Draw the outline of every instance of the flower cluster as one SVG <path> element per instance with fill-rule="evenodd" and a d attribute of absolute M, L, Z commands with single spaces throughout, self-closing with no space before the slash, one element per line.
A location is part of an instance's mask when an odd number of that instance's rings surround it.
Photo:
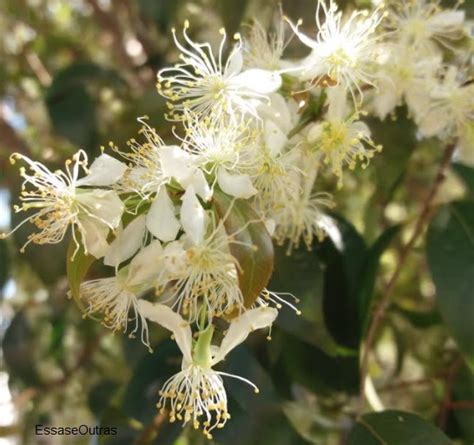
<path fill-rule="evenodd" d="M 150 348 L 148 325 L 151 321 L 172 332 L 183 356 L 181 371 L 168 380 L 160 392 L 159 409 L 168 409 L 171 421 L 191 422 L 209 437 L 230 418 L 222 377 L 234 377 L 255 386 L 244 378 L 213 369 L 254 330 L 270 328 L 282 304 L 298 310 L 279 295 L 265 289 L 265 283 L 249 292 L 246 257 L 256 250 L 254 234 L 287 246 L 288 254 L 303 243 L 309 249 L 326 235 L 339 240 L 338 226 L 327 212 L 335 204 L 329 192 L 320 188 L 318 177 L 335 177 L 337 187 L 343 186 L 344 172 L 366 166 L 382 147 L 371 139 L 371 131 L 362 118 L 370 113 L 384 120 L 404 100 L 423 137 L 457 138 L 465 149 L 473 140 L 474 86 L 469 77 L 464 14 L 459 10 L 442 10 L 436 1 L 397 1 L 373 9 L 344 14 L 332 0 L 318 0 L 313 38 L 302 32 L 302 22 L 280 17 L 275 32 L 268 34 L 257 21 L 245 38 L 236 33 L 231 40 L 223 29 L 218 48 L 192 40 L 189 22 L 185 22 L 182 34 L 171 31 L 180 56 L 176 65 L 158 71 L 158 92 L 168 100 L 168 119 L 176 123 L 174 140 L 164 141 L 143 117 L 138 138 L 130 140 L 125 150 L 112 143 L 90 166 L 83 150 L 66 162 L 65 171 L 52 171 L 22 155 L 12 155 L 12 161 L 27 164 L 20 169 L 24 182 L 17 211 L 29 213 L 25 220 L 39 229 L 25 243 L 59 243 L 71 229 L 75 257 L 81 250 L 111 267 L 111 276 L 83 282 L 79 290 L 87 315 L 101 315 L 105 327 L 139 335 L 143 343 Z M 283 58 L 291 32 L 311 51 L 302 60 Z M 225 322 L 228 326 L 226 333 L 216 333 Z M 224 195 L 227 206 L 218 205 Z"/>

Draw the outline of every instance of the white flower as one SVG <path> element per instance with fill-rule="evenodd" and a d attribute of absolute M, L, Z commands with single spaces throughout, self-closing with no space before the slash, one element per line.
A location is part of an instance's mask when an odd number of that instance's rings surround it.
<path fill-rule="evenodd" d="M 454 9 L 441 9 L 439 0 L 402 0 L 404 1 L 394 1 L 390 8 L 386 25 L 388 29 L 396 33 L 401 43 L 406 46 L 421 50 L 432 51 L 437 48 L 432 43 L 436 42 L 448 48 L 454 49 L 451 42 L 462 38 L 465 18 L 465 12 Z"/>
<path fill-rule="evenodd" d="M 221 376 L 236 378 L 249 384 L 258 392 L 257 386 L 242 377 L 214 370 L 213 367 L 224 359 L 230 351 L 243 342 L 253 330 L 270 327 L 277 315 L 277 310 L 265 306 L 245 312 L 231 322 L 228 330 L 219 347 L 211 345 L 213 330 L 212 326 L 201 332 L 197 342 L 193 344 L 192 332 L 188 323 L 176 313 L 166 306 L 161 304 L 154 304 L 141 300 L 139 304 L 140 311 L 144 316 L 171 331 L 183 355 L 182 370 L 165 382 L 161 391 L 158 406 L 162 410 L 169 405 L 171 422 L 178 420 L 185 424 L 192 421 L 194 428 L 203 428 L 203 432 L 208 438 L 212 438 L 211 431 L 216 428 L 222 428 L 230 417 L 227 406 L 227 397 Z"/>
<path fill-rule="evenodd" d="M 445 71 L 441 80 L 436 84 L 432 85 L 431 94 L 431 102 L 429 108 L 419 117 L 418 121 L 420 133 L 425 137 L 438 136 L 443 138 L 445 137 L 462 136 L 464 132 L 474 122 L 474 84 L 468 82 L 464 73 L 459 71 L 456 67 L 450 66 Z"/>
<path fill-rule="evenodd" d="M 129 162 L 130 166 L 123 179 L 120 183 L 122 191 L 127 192 L 131 191 L 138 194 L 146 199 L 158 191 L 160 188 L 168 179 L 163 172 L 160 156 L 161 151 L 166 146 L 155 130 L 147 122 L 147 117 L 145 116 L 137 119 L 142 126 L 138 133 L 144 137 L 144 142 L 140 142 L 133 138 L 128 141 L 127 145 L 130 151 L 121 151 L 116 145 L 111 142 L 109 144 L 112 149 Z"/>
<path fill-rule="evenodd" d="M 307 142 L 315 144 L 316 149 L 324 164 L 329 164 L 333 172 L 339 179 L 338 183 L 339 187 L 342 186 L 343 167 L 347 164 L 350 169 L 355 169 L 358 161 L 362 162 L 362 168 L 367 167 L 369 160 L 373 157 L 376 152 L 381 151 L 382 147 L 379 145 L 375 145 L 370 137 L 370 130 L 364 122 L 356 121 L 359 115 L 355 114 L 348 117 L 349 110 L 347 104 L 345 91 L 341 89 L 331 89 L 328 94 L 329 105 L 325 120 L 324 122 L 314 124 L 309 129 L 307 135 Z"/>
<path fill-rule="evenodd" d="M 126 228 L 119 230 L 115 239 L 110 245 L 108 250 L 104 258 L 104 264 L 110 266 L 117 268 L 120 264 L 133 256 L 143 244 L 145 233 L 145 229 L 146 219 L 145 215 L 140 215 L 128 224 Z"/>
<path fill-rule="evenodd" d="M 175 43 L 181 53 L 180 57 L 182 61 L 173 67 L 161 69 L 158 74 L 158 91 L 169 100 L 168 106 L 170 110 L 168 118 L 172 120 L 182 120 L 186 111 L 190 111 L 200 117 L 205 118 L 213 114 L 219 118 L 247 114 L 256 116 L 256 106 L 266 99 L 267 95 L 280 87 L 281 79 L 279 75 L 273 72 L 259 69 L 250 69 L 242 71 L 243 62 L 240 36 L 235 36 L 237 42 L 226 61 L 222 60 L 226 39 L 226 32 L 221 29 L 222 38 L 217 57 L 215 56 L 209 43 L 194 43 L 187 34 L 189 23 L 185 22 L 183 36 L 190 49 L 182 45 L 176 37 L 176 30 L 172 30 Z"/>
<path fill-rule="evenodd" d="M 80 188 L 80 186 L 102 186 L 114 184 L 121 176 L 126 168 L 123 164 L 107 155 L 103 154 L 92 164 L 89 171 L 87 167 L 87 154 L 81 150 L 66 162 L 65 172 L 61 171 L 52 172 L 47 167 L 20 154 L 15 154 L 10 158 L 13 165 L 18 159 L 27 162 L 31 174 L 22 166 L 20 173 L 24 180 L 20 197 L 22 204 L 14 207 L 16 212 L 34 212 L 9 233 L 11 233 L 27 222 L 34 224 L 40 231 L 30 235 L 22 250 L 31 242 L 38 244 L 54 244 L 62 241 L 70 226 L 77 228 L 85 251 L 99 258 L 104 255 L 108 247 L 107 238 L 109 231 L 118 228 L 124 207 L 120 199 L 114 191 L 99 189 Z M 79 180 L 81 169 L 90 175 Z M 73 229 L 73 237 L 78 248 L 79 242 Z M 4 233 L 1 237 L 7 237 Z"/>
<path fill-rule="evenodd" d="M 250 67 L 272 70 L 278 70 L 282 67 L 282 63 L 281 59 L 286 46 L 285 37 L 285 23 L 282 19 L 280 13 L 273 24 L 273 28 L 269 33 L 258 20 L 254 21 L 248 34 L 248 38 L 244 39 L 244 65 Z"/>
<path fill-rule="evenodd" d="M 156 132 L 146 121 L 147 117 L 137 119 L 143 125 L 139 133 L 145 137 L 145 142 L 139 142 L 134 139 L 130 139 L 127 144 L 132 152 L 123 152 L 111 142 L 110 147 L 130 162 L 131 166 L 127 172 L 121 185 L 124 192 L 133 191 L 145 199 L 149 199 L 153 195 L 159 192 L 162 186 L 171 182 L 173 178 L 184 188 L 192 184 L 200 196 L 207 200 L 210 198 L 211 192 L 203 173 L 197 166 L 197 158 L 176 145 L 167 146 Z"/>
<path fill-rule="evenodd" d="M 380 7 L 370 14 L 366 10 L 353 12 L 347 20 L 343 20 L 342 13 L 334 1 L 330 0 L 328 6 L 325 0 L 318 0 L 318 4 L 315 17 L 318 30 L 315 40 L 311 39 L 298 29 L 301 21 L 295 25 L 289 22 L 295 33 L 304 45 L 309 47 L 312 51 L 299 65 L 297 71 L 301 80 L 307 80 L 327 86 L 340 85 L 350 90 L 354 98 L 354 87 L 358 90 L 361 96 L 360 83 L 371 84 L 373 76 L 370 71 L 370 66 L 375 61 L 377 38 L 375 32 L 384 15 L 380 13 Z M 320 17 L 321 9 L 325 18 L 324 23 Z"/>
<path fill-rule="evenodd" d="M 193 116 L 188 116 L 186 120 L 186 137 L 183 141 L 184 147 L 195 156 L 200 167 L 207 175 L 214 176 L 215 180 L 223 191 L 237 198 L 246 199 L 254 195 L 257 191 L 253 186 L 250 177 L 244 172 L 249 170 L 255 162 L 255 157 L 254 153 L 255 145 L 254 141 L 257 130 L 250 128 L 250 123 L 243 121 L 239 123 L 235 121 L 226 119 L 216 120 L 203 120 Z"/>
<path fill-rule="evenodd" d="M 288 246 L 287 253 L 290 255 L 294 248 L 298 248 L 300 243 L 302 239 L 310 251 L 315 237 L 320 241 L 324 239 L 327 233 L 331 233 L 337 230 L 334 220 L 324 213 L 324 208 L 332 208 L 334 204 L 331 197 L 328 193 L 311 193 L 310 191 L 302 196 L 296 196 L 283 207 L 276 210 L 272 216 L 276 223 L 275 231 L 273 236 L 278 244 L 283 245 L 285 241 L 288 241 Z"/>
<path fill-rule="evenodd" d="M 147 214 L 146 221 L 146 226 L 152 234 L 163 242 L 167 242 L 175 240 L 181 226 L 175 215 L 174 205 L 169 196 L 165 186 L 160 188 L 160 189 Z"/>
<path fill-rule="evenodd" d="M 170 302 L 173 307 L 191 321 L 196 321 L 201 305 L 206 306 L 209 319 L 215 316 L 221 316 L 236 311 L 240 313 L 244 308 L 244 301 L 242 293 L 239 287 L 237 272 L 239 265 L 237 261 L 230 252 L 228 244 L 236 242 L 231 235 L 227 235 L 222 221 L 216 222 L 213 217 L 209 217 L 204 211 L 190 189 L 188 189 L 183 200 L 181 220 L 186 235 L 181 241 L 174 244 L 172 250 L 165 249 L 165 259 L 166 275 L 170 281 L 169 293 L 164 301 Z M 160 287 L 165 284 L 161 280 Z"/>
<path fill-rule="evenodd" d="M 268 146 L 264 145 L 259 153 L 259 164 L 252 175 L 252 181 L 258 193 L 255 197 L 257 206 L 260 212 L 266 217 L 268 217 L 268 213 L 281 206 L 285 206 L 291 196 L 298 196 L 300 192 L 300 183 L 299 179 L 300 171 L 298 164 L 301 154 L 299 150 L 294 148 L 286 152 L 278 153 L 273 153 Z M 272 140 L 267 137 L 266 140 Z"/>
<path fill-rule="evenodd" d="M 406 102 L 411 112 L 416 116 L 423 114 L 430 102 L 430 89 L 436 74 L 441 65 L 442 60 L 439 55 L 420 57 L 419 53 L 411 48 L 398 44 L 387 46 L 382 61 L 381 70 L 376 83 L 377 88 L 373 91 L 372 100 L 373 109 L 379 118 L 383 119 L 397 107 L 402 104 L 402 99 Z"/>
<path fill-rule="evenodd" d="M 270 100 L 268 104 L 261 104 L 258 109 L 259 115 L 264 122 L 264 135 L 266 142 L 267 148 L 274 153 L 280 153 L 287 141 L 287 137 L 292 130 L 296 127 L 300 118 L 298 105 L 295 100 L 290 98 L 286 99 L 281 95 L 277 93 L 272 93 L 269 97 Z"/>
<path fill-rule="evenodd" d="M 115 277 L 97 279 L 84 282 L 80 285 L 80 296 L 87 304 L 85 315 L 91 316 L 96 313 L 99 312 L 104 314 L 103 325 L 115 331 L 120 331 L 127 332 L 128 326 L 130 320 L 135 321 L 135 325 L 129 336 L 133 338 L 141 326 L 141 342 L 150 349 L 149 343 L 147 323 L 138 303 L 140 296 L 148 287 L 142 283 L 139 285 L 132 285 L 130 281 L 129 267 L 128 266 L 118 271 Z"/>

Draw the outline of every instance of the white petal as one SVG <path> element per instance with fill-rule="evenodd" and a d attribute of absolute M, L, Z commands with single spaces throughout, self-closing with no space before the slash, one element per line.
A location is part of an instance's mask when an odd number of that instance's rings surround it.
<path fill-rule="evenodd" d="M 96 190 L 76 192 L 76 198 L 82 205 L 86 206 L 88 211 L 97 218 L 111 227 L 115 228 L 119 225 L 124 208 L 124 206 L 117 194 L 113 191 L 96 189 Z"/>
<path fill-rule="evenodd" d="M 354 136 L 362 135 L 366 137 L 370 137 L 371 133 L 370 129 L 366 123 L 361 121 L 357 121 L 352 123 L 351 123 L 349 127 L 349 135 L 356 135 Z"/>
<path fill-rule="evenodd" d="M 425 137 L 430 137 L 435 136 L 441 133 L 446 127 L 448 122 L 445 110 L 442 108 L 438 108 L 430 111 L 426 113 L 419 124 L 419 130 L 421 134 Z"/>
<path fill-rule="evenodd" d="M 264 220 L 264 224 L 266 229 L 270 235 L 271 237 L 274 234 L 276 226 L 276 222 L 274 219 L 270 218 Z"/>
<path fill-rule="evenodd" d="M 196 245 L 201 243 L 204 237 L 205 227 L 205 212 L 196 195 L 193 187 L 189 186 L 186 190 L 182 198 L 182 203 L 180 215 L 181 223 L 184 230 L 194 244 Z"/>
<path fill-rule="evenodd" d="M 203 173 L 195 164 L 197 158 L 184 150 L 177 146 L 170 146 L 166 147 L 163 147 L 160 153 L 160 157 L 163 173 L 165 177 L 174 177 L 185 190 L 188 186 L 192 185 L 197 193 L 204 199 L 207 200 L 211 197 L 211 191 Z"/>
<path fill-rule="evenodd" d="M 92 186 L 107 186 L 116 183 L 123 175 L 127 167 L 124 163 L 104 153 L 97 158 L 92 164 L 89 169 L 90 171 L 89 175 L 77 181 L 76 185 L 81 186 L 85 185 Z"/>
<path fill-rule="evenodd" d="M 318 42 L 317 41 L 310 38 L 303 33 L 299 31 L 298 27 L 294 25 L 291 21 L 288 21 L 293 31 L 301 41 L 304 44 L 309 47 L 314 49 L 318 46 Z"/>
<path fill-rule="evenodd" d="M 399 97 L 397 93 L 394 88 L 390 88 L 389 86 L 385 86 L 383 90 L 381 88 L 375 96 L 373 102 L 374 109 L 376 114 L 381 120 L 385 119 L 387 115 L 393 111 L 397 105 L 399 101 Z"/>
<path fill-rule="evenodd" d="M 230 76 L 238 74 L 242 70 L 243 64 L 243 58 L 242 49 L 236 47 L 232 52 L 228 59 L 225 69 L 225 75 Z"/>
<path fill-rule="evenodd" d="M 123 231 L 122 230 L 110 245 L 109 249 L 104 259 L 104 264 L 113 267 L 117 267 L 124 261 L 125 261 L 134 255 L 140 247 L 142 245 L 145 233 L 145 215 L 140 215 L 130 223 L 127 226 Z"/>
<path fill-rule="evenodd" d="M 157 238 L 165 242 L 175 240 L 181 225 L 175 215 L 174 206 L 167 192 L 166 187 L 162 187 L 159 192 L 157 198 L 153 201 L 146 218 L 146 225 L 149 231 Z"/>
<path fill-rule="evenodd" d="M 207 202 L 212 196 L 212 191 L 209 186 L 205 177 L 204 173 L 199 169 L 195 167 L 190 175 L 185 179 L 181 180 L 181 185 L 186 188 L 192 185 L 196 193 L 203 199 Z"/>
<path fill-rule="evenodd" d="M 328 96 L 328 103 L 329 103 L 327 115 L 328 119 L 338 121 L 344 120 L 349 112 L 346 89 L 342 87 L 335 87 L 329 89 L 327 94 Z"/>
<path fill-rule="evenodd" d="M 433 16 L 429 21 L 429 25 L 440 28 L 448 30 L 457 27 L 459 31 L 463 25 L 465 18 L 465 11 L 461 10 L 445 10 Z"/>
<path fill-rule="evenodd" d="M 287 142 L 287 137 L 280 129 L 276 124 L 271 121 L 267 120 L 265 123 L 264 130 L 265 143 L 272 155 L 276 155 L 280 153 L 284 147 Z"/>
<path fill-rule="evenodd" d="M 226 193 L 237 198 L 247 199 L 257 193 L 257 190 L 255 189 L 249 176 L 245 174 L 244 175 L 234 174 L 230 173 L 222 167 L 219 167 L 217 174 L 217 181 L 221 189 Z"/>
<path fill-rule="evenodd" d="M 161 148 L 160 153 L 160 160 L 164 176 L 169 178 L 173 177 L 180 182 L 191 175 L 192 156 L 177 146 L 166 146 Z"/>
<path fill-rule="evenodd" d="M 232 321 L 226 334 L 216 355 L 212 361 L 213 365 L 223 360 L 229 352 L 244 341 L 252 331 L 265 328 L 271 326 L 279 313 L 276 309 L 268 307 L 259 307 L 259 308 L 248 310 Z"/>
<path fill-rule="evenodd" d="M 306 137 L 308 141 L 308 142 L 313 143 L 320 139 L 321 136 L 323 131 L 324 126 L 325 125 L 321 123 L 317 123 L 312 125 L 311 125 L 309 129 Z"/>
<path fill-rule="evenodd" d="M 127 281 L 129 285 L 135 285 L 153 282 L 156 277 L 160 274 L 163 257 L 163 249 L 159 240 L 154 240 L 149 245 L 144 248 L 134 257 L 130 263 Z"/>
<path fill-rule="evenodd" d="M 85 217 L 80 219 L 78 224 L 83 244 L 87 253 L 92 255 L 97 258 L 103 257 L 106 253 L 109 247 L 107 240 L 110 229 L 106 225 L 95 219 L 89 217 Z"/>
<path fill-rule="evenodd" d="M 148 319 L 157 323 L 173 333 L 175 340 L 183 355 L 185 362 L 192 363 L 192 333 L 190 325 L 178 314 L 166 305 L 160 304 L 154 304 L 144 300 L 138 300 L 138 306 L 139 312 Z"/>
<path fill-rule="evenodd" d="M 175 241 L 168 243 L 164 249 L 163 255 L 164 257 L 164 264 L 167 274 L 167 279 L 178 279 L 184 276 L 186 273 L 188 262 L 187 254 L 181 239 L 179 241 Z"/>
<path fill-rule="evenodd" d="M 230 84 L 235 87 L 253 91 L 262 94 L 268 94 L 277 90 L 280 88 L 282 80 L 279 74 L 274 72 L 260 69 L 249 69 L 239 74 L 230 80 Z"/>

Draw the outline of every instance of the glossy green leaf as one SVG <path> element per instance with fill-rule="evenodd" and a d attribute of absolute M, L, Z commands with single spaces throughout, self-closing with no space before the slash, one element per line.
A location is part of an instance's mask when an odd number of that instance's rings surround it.
<path fill-rule="evenodd" d="M 467 366 L 463 366 L 456 375 L 453 387 L 453 403 L 459 402 L 464 403 L 468 402 L 472 403 L 474 399 L 474 374 Z M 474 443 L 474 409 L 466 407 L 453 410 L 453 415 L 455 418 L 462 437 L 469 444 Z"/>
<path fill-rule="evenodd" d="M 329 355 L 343 354 L 343 348 L 338 345 L 328 330 L 324 319 L 323 304 L 323 296 L 324 272 L 315 250 L 309 251 L 305 248 L 300 248 L 293 251 L 291 256 L 287 255 L 285 247 L 277 247 L 275 251 L 275 269 L 278 273 L 274 273 L 269 284 L 269 288 L 277 292 L 290 293 L 300 300 L 297 306 L 302 315 L 298 315 L 292 310 L 285 307 L 280 313 L 276 323 L 284 330 L 311 344 L 320 348 Z M 286 297 L 292 303 L 291 297 Z"/>
<path fill-rule="evenodd" d="M 461 179 L 464 183 L 466 187 L 469 196 L 472 200 L 474 197 L 474 168 L 470 166 L 464 164 L 458 163 L 452 163 L 452 167 L 455 172 Z"/>
<path fill-rule="evenodd" d="M 451 440 L 432 424 L 418 416 L 414 414 L 401 411 L 390 410 L 382 412 L 365 414 L 357 420 L 356 424 L 350 434 L 347 445 L 451 445 Z"/>
<path fill-rule="evenodd" d="M 291 397 L 291 387 L 295 382 L 318 394 L 330 395 L 334 391 L 356 393 L 359 388 L 359 359 L 355 350 L 352 356 L 346 355 L 330 356 L 318 348 L 290 334 L 282 332 L 278 329 L 274 329 L 273 338 L 269 345 L 270 353 L 276 357 L 272 366 L 272 373 L 277 389 L 288 397 Z"/>
<path fill-rule="evenodd" d="M 74 63 L 57 73 L 46 93 L 45 100 L 48 112 L 53 126 L 57 132 L 77 146 L 91 153 L 97 148 L 99 129 L 95 94 L 91 94 L 91 86 L 104 82 L 109 86 L 122 87 L 124 83 L 115 71 L 103 68 L 98 65 L 90 63 Z"/>
<path fill-rule="evenodd" d="M 215 188 L 213 201 L 219 215 L 226 218 L 224 222 L 227 233 L 239 243 L 230 243 L 229 247 L 232 254 L 237 260 L 240 266 L 238 271 L 239 285 L 243 294 L 246 307 L 250 307 L 255 301 L 267 285 L 273 272 L 274 258 L 274 252 L 272 240 L 265 226 L 251 206 L 247 201 L 234 199 Z"/>
<path fill-rule="evenodd" d="M 320 259 L 321 263 L 324 268 L 324 283 L 323 288 L 324 296 L 323 305 L 325 322 L 329 331 L 338 343 L 348 348 L 358 350 L 361 336 L 361 327 L 358 316 L 359 308 L 358 294 L 366 257 L 368 251 L 365 242 L 352 224 L 340 217 L 336 217 L 337 224 L 340 232 L 340 242 L 336 244 L 328 238 L 320 245 L 315 246 L 316 253 Z"/>
<path fill-rule="evenodd" d="M 72 239 L 68 247 L 67 258 L 67 274 L 70 290 L 70 294 L 82 309 L 83 304 L 80 299 L 80 284 L 84 279 L 89 269 L 96 259 L 90 255 L 86 255 L 82 246 L 77 247 L 74 241 Z"/>
<path fill-rule="evenodd" d="M 26 384 L 32 386 L 38 385 L 40 381 L 34 362 L 35 340 L 35 334 L 25 311 L 23 310 L 17 313 L 6 330 L 2 343 L 3 356 L 8 370 L 13 377 L 21 379 Z"/>
<path fill-rule="evenodd" d="M 427 239 L 427 255 L 429 267 L 436 287 L 436 299 L 441 314 L 447 326 L 465 357 L 470 367 L 474 370 L 474 300 L 473 296 L 474 282 L 474 202 L 468 201 L 462 201 L 443 206 L 432 221 L 429 228 Z"/>

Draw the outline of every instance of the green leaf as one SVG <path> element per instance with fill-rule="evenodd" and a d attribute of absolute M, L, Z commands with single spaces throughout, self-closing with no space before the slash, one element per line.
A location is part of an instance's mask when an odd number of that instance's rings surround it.
<path fill-rule="evenodd" d="M 361 334 L 361 328 L 358 316 L 359 308 L 358 295 L 361 278 L 367 253 L 367 248 L 363 239 L 353 225 L 338 216 L 335 216 L 341 235 L 341 241 L 337 246 L 328 238 L 320 245 L 315 246 L 316 252 L 324 267 L 324 318 L 329 331 L 338 343 L 348 348 L 356 350 L 359 346 Z"/>
<path fill-rule="evenodd" d="M 441 314 L 447 326 L 465 357 L 470 367 L 474 370 L 474 300 L 473 296 L 474 282 L 474 202 L 468 201 L 460 201 L 442 207 L 430 224 L 427 239 L 427 255 L 428 263 L 436 289 L 437 303 Z"/>
<path fill-rule="evenodd" d="M 382 412 L 366 414 L 359 418 L 351 432 L 348 440 L 347 445 L 451 445 L 451 440 L 441 431 L 431 424 L 415 414 L 401 411 L 390 410 Z"/>
<path fill-rule="evenodd" d="M 359 388 L 359 359 L 356 353 L 351 356 L 330 356 L 317 347 L 303 341 L 292 335 L 282 332 L 276 328 L 272 334 L 273 339 L 269 345 L 272 355 L 278 356 L 272 367 L 272 375 L 275 381 L 275 385 L 278 390 L 287 392 L 286 396 L 291 397 L 291 389 L 295 382 L 320 395 L 332 395 L 334 391 L 355 394 Z"/>
<path fill-rule="evenodd" d="M 459 402 L 474 401 L 474 375 L 467 366 L 463 366 L 456 375 L 453 388 L 453 402 Z M 472 409 L 457 409 L 453 410 L 453 414 L 456 420 L 463 438 L 468 443 L 474 443 L 474 410 Z"/>
<path fill-rule="evenodd" d="M 5 333 L 2 343 L 3 356 L 8 369 L 12 376 L 20 379 L 30 386 L 36 386 L 41 383 L 34 362 L 34 353 L 36 348 L 34 340 L 35 336 L 34 332 L 26 313 L 25 310 L 21 310 L 14 317 Z"/>
<path fill-rule="evenodd" d="M 294 250 L 291 256 L 287 255 L 285 247 L 277 247 L 275 251 L 275 269 L 278 273 L 274 273 L 269 284 L 269 288 L 278 292 L 291 293 L 301 301 L 297 306 L 302 315 L 297 315 L 294 311 L 284 308 L 280 313 L 276 322 L 278 326 L 302 340 L 320 348 L 329 355 L 336 355 L 342 353 L 342 349 L 336 342 L 328 330 L 324 319 L 323 306 L 323 292 L 324 274 L 316 252 L 301 248 Z"/>
<path fill-rule="evenodd" d="M 408 310 L 396 304 L 393 306 L 393 310 L 399 313 L 406 319 L 415 327 L 423 329 L 431 327 L 442 322 L 441 316 L 437 310 L 426 311 L 414 310 Z"/>
<path fill-rule="evenodd" d="M 360 287 L 358 293 L 358 314 L 362 331 L 362 334 L 364 334 L 369 319 L 370 311 L 373 300 L 375 283 L 379 268 L 380 258 L 392 241 L 399 233 L 401 226 L 397 225 L 389 228 L 380 235 L 379 237 L 369 249 L 367 253 L 364 266 L 361 275 Z"/>
<path fill-rule="evenodd" d="M 78 249 L 73 239 L 71 240 L 68 247 L 67 256 L 67 276 L 70 289 L 70 293 L 80 308 L 83 309 L 83 304 L 80 298 L 80 285 L 95 260 L 93 256 L 85 254 L 83 246 L 81 244 Z"/>
<path fill-rule="evenodd" d="M 215 188 L 213 200 L 215 207 L 221 218 L 225 217 L 224 223 L 227 233 L 239 243 L 230 243 L 229 247 L 232 254 L 237 260 L 240 266 L 238 271 L 239 285 L 244 297 L 244 305 L 249 308 L 255 301 L 267 285 L 272 274 L 274 261 L 274 253 L 272 239 L 264 225 L 256 213 L 247 201 L 234 199 Z"/>
<path fill-rule="evenodd" d="M 48 97 L 47 102 L 47 107 L 53 126 L 59 135 L 64 137 L 77 146 L 83 148 L 90 153 L 98 142 L 98 131 L 96 109 L 95 104 L 91 96 L 83 86 L 78 85 L 74 90 Z"/>
<path fill-rule="evenodd" d="M 94 151 L 98 142 L 99 128 L 97 118 L 95 95 L 91 95 L 91 86 L 101 82 L 106 83 L 108 87 L 125 85 L 115 71 L 103 68 L 98 65 L 90 63 L 74 63 L 56 74 L 51 85 L 46 93 L 45 100 L 48 112 L 55 130 L 74 144 L 90 152 Z"/>
<path fill-rule="evenodd" d="M 465 185 L 467 189 L 468 193 L 470 199 L 474 199 L 474 168 L 460 163 L 452 163 L 452 167 L 456 174 L 461 178 Z"/>

